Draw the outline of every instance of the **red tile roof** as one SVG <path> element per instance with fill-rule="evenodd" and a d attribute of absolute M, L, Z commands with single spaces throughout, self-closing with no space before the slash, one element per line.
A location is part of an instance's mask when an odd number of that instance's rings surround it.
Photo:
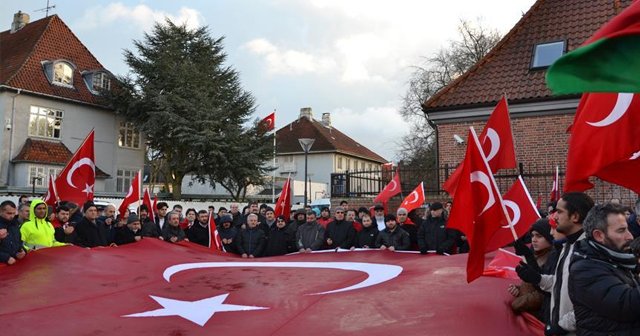
<path fill-rule="evenodd" d="M 8 30 L 0 33 L 0 85 L 7 86 L 95 105 L 100 105 L 99 97 L 92 94 L 87 87 L 81 74 L 82 71 L 106 70 L 69 28 L 56 14 L 30 23 L 13 34 Z M 73 88 L 65 87 L 48 83 L 41 61 L 55 61 L 57 60 L 66 60 L 74 64 L 76 68 L 73 71 Z"/>
<path fill-rule="evenodd" d="M 426 101 L 423 105 L 423 110 L 428 113 L 438 111 L 469 107 L 495 105 L 505 92 L 510 102 L 542 101 L 556 99 L 565 97 L 554 97 L 545 84 L 545 70 L 529 70 L 535 44 L 566 40 L 568 52 L 578 47 L 602 25 L 630 4 L 632 0 L 538 0 L 502 40 L 481 60 L 464 74 Z"/>
<path fill-rule="evenodd" d="M 381 163 L 388 162 L 384 158 L 360 144 L 348 136 L 333 127 L 328 127 L 316 120 L 311 120 L 306 117 L 302 117 L 276 131 L 276 139 L 277 153 L 301 153 L 303 151 L 298 141 L 299 138 L 314 138 L 315 140 L 309 153 L 318 152 L 336 152 L 350 155 Z"/>
<path fill-rule="evenodd" d="M 20 151 L 12 161 L 15 162 L 26 162 L 59 165 L 63 166 L 72 158 L 73 154 L 62 142 L 34 139 L 28 138 Z M 109 175 L 97 167 L 96 168 L 96 177 L 109 177 Z"/>

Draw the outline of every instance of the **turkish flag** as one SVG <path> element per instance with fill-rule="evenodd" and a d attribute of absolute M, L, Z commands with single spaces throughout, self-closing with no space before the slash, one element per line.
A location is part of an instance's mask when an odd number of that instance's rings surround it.
<path fill-rule="evenodd" d="M 589 176 L 596 176 L 603 180 L 616 184 L 640 193 L 640 146 L 640 98 L 637 94 L 625 93 L 585 93 L 582 97 L 571 128 L 564 191 L 582 191 L 592 188 L 593 184 L 589 180 Z"/>
<path fill-rule="evenodd" d="M 518 265 L 522 258 L 512 252 L 502 249 L 498 249 L 495 254 L 493 258 L 483 273 L 483 276 L 489 276 L 502 278 L 515 280 L 519 280 L 519 277 L 515 271 L 515 267 Z"/>
<path fill-rule="evenodd" d="M 44 198 L 43 201 L 49 206 L 55 207 L 55 206 L 58 201 L 58 197 L 56 192 L 54 182 L 55 178 L 52 174 L 51 176 L 50 174 L 48 184 L 48 189 L 47 193 Z"/>
<path fill-rule="evenodd" d="M 495 108 L 488 120 L 479 138 L 482 145 L 483 152 L 486 157 L 492 172 L 496 173 L 501 169 L 505 169 L 516 168 L 516 158 L 507 101 L 504 95 Z M 460 176 L 461 165 L 460 164 L 443 185 L 443 189 L 451 195 L 454 195 Z"/>
<path fill-rule="evenodd" d="M 281 193 L 276 203 L 274 211 L 275 216 L 283 215 L 287 221 L 290 217 L 291 205 L 291 191 L 290 184 L 291 178 L 289 177 L 283 186 Z"/>
<path fill-rule="evenodd" d="M 263 131 L 267 132 L 271 131 L 275 129 L 275 111 L 260 121 L 259 126 Z"/>
<path fill-rule="evenodd" d="M 560 167 L 556 166 L 553 183 L 552 188 L 550 194 L 550 202 L 554 202 L 559 200 L 560 196 L 559 185 L 559 168 Z"/>
<path fill-rule="evenodd" d="M 70 160 L 60 173 L 55 181 L 55 189 L 60 200 L 69 201 L 73 202 L 81 206 L 88 200 L 93 200 L 94 193 L 95 177 L 94 139 L 94 130 L 92 130 L 84 140 Z"/>
<path fill-rule="evenodd" d="M 155 205 L 157 202 L 157 197 L 155 200 L 153 204 L 152 204 L 150 196 L 148 189 L 145 188 L 143 198 L 143 203 L 148 209 L 148 218 L 149 218 L 151 222 L 155 222 Z"/>
<path fill-rule="evenodd" d="M 140 191 L 141 187 L 140 182 L 141 181 L 140 176 L 141 174 L 139 170 L 133 179 L 127 194 L 123 200 L 119 208 L 119 214 L 124 215 L 129 205 L 140 201 Z"/>
<path fill-rule="evenodd" d="M 218 232 L 214 217 L 215 217 L 213 211 L 209 211 L 209 219 L 208 223 L 209 231 L 209 249 L 216 251 L 225 251 L 223 244 Z"/>
<path fill-rule="evenodd" d="M 374 203 L 385 203 L 392 197 L 396 195 L 401 192 L 401 184 L 400 180 L 399 169 L 397 169 L 395 174 L 393 178 L 376 197 L 374 200 Z"/>
<path fill-rule="evenodd" d="M 421 182 L 403 201 L 398 208 L 404 208 L 409 212 L 415 209 L 420 207 L 424 204 L 425 200 L 424 190 L 423 183 L 425 182 Z"/>
<path fill-rule="evenodd" d="M 35 334 L 40 335 L 223 335 L 400 335 L 445 335 L 537 335 L 542 331 L 529 326 L 522 316 L 514 314 L 507 303 L 512 298 L 505 289 L 512 280 L 484 277 L 469 285 L 459 277 L 464 270 L 465 255 L 442 256 L 374 250 L 321 253 L 305 253 L 249 260 L 233 255 L 216 252 L 189 242 L 174 244 L 154 239 L 144 238 L 139 242 L 108 248 L 87 249 L 74 246 L 38 249 L 12 266 L 0 266 L 0 292 L 5 303 L 0 306 L 3 335 Z M 60 312 L 77 318 L 61 323 Z"/>
<path fill-rule="evenodd" d="M 518 176 L 518 178 L 511 187 L 508 192 L 503 195 L 503 202 L 509 214 L 509 217 L 517 237 L 522 237 L 530 228 L 532 224 L 540 218 L 539 213 L 521 176 Z M 515 240 L 510 226 L 507 225 L 500 228 L 491 239 L 487 246 L 486 251 L 492 251 L 507 245 Z"/>
<path fill-rule="evenodd" d="M 481 276 L 484 268 L 484 254 L 491 239 L 500 228 L 508 224 L 506 213 L 499 191 L 473 128 L 470 128 L 466 154 L 462 166 L 461 174 L 454 198 L 454 202 L 448 222 L 448 227 L 459 230 L 466 235 L 470 246 L 470 251 L 468 255 L 467 272 L 467 281 L 471 282 Z"/>

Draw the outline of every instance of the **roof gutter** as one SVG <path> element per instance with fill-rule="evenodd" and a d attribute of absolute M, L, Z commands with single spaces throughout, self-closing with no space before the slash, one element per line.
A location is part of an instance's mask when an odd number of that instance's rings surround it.
<path fill-rule="evenodd" d="M 83 101 L 68 98 L 59 96 L 52 95 L 34 91 L 18 88 L 6 85 L 0 85 L 0 90 L 5 89 L 12 90 L 17 92 L 21 92 L 34 95 L 41 96 L 57 100 L 61 100 L 76 103 L 90 106 L 100 108 L 106 110 L 113 111 L 113 109 L 102 105 L 90 103 Z"/>

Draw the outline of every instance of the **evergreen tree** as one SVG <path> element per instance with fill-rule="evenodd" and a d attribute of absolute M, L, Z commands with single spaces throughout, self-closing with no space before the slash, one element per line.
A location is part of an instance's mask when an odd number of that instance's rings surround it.
<path fill-rule="evenodd" d="M 154 158 L 161 161 L 165 180 L 170 182 L 174 199 L 181 199 L 181 184 L 186 174 L 192 173 L 202 180 L 207 180 L 211 183 L 242 179 L 237 174 L 244 174 L 243 178 L 256 182 L 253 177 L 262 172 L 261 164 L 256 165 L 255 160 L 267 161 L 269 156 L 261 155 L 261 148 L 268 145 L 267 135 L 255 134 L 259 141 L 248 143 L 247 134 L 254 132 L 244 128 L 255 109 L 255 101 L 252 95 L 241 87 L 238 73 L 231 67 L 225 65 L 226 55 L 223 50 L 223 37 L 215 39 L 211 37 L 206 26 L 191 30 L 184 25 L 176 25 L 167 18 L 164 23 L 156 23 L 150 34 L 145 33 L 143 41 L 134 41 L 135 51 L 124 50 L 125 60 L 131 70 L 130 74 L 120 79 L 121 85 L 109 97 L 116 111 L 146 135 L 148 150 L 155 153 Z"/>

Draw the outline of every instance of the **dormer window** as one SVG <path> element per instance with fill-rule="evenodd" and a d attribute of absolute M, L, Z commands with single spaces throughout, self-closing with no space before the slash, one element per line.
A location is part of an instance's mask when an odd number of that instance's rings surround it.
<path fill-rule="evenodd" d="M 111 76 L 109 73 L 102 71 L 93 71 L 89 72 L 84 72 L 82 73 L 85 83 L 90 91 L 94 94 L 100 94 L 101 91 L 106 90 L 110 90 L 111 86 L 110 87 L 111 81 Z"/>
<path fill-rule="evenodd" d="M 558 42 L 543 43 L 535 45 L 531 67 L 533 69 L 547 68 L 548 67 L 565 53 L 565 41 L 556 41 Z"/>
<path fill-rule="evenodd" d="M 50 83 L 57 85 L 69 87 L 73 87 L 73 74 L 75 66 L 69 62 L 65 61 L 44 61 L 43 65 L 46 76 Z"/>

